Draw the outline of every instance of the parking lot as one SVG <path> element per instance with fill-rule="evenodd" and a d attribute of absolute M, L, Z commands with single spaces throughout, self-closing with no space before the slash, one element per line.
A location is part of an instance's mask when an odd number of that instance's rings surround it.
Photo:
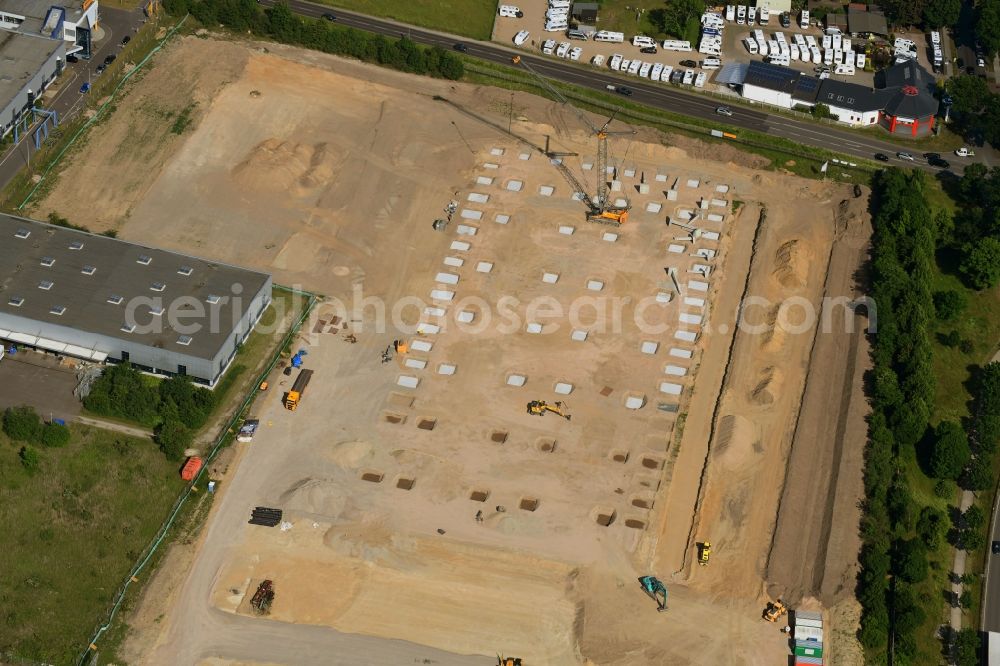
<path fill-rule="evenodd" d="M 0 362 L 0 410 L 13 406 L 28 405 L 34 407 L 43 419 L 59 418 L 66 420 L 72 419 L 81 412 L 81 405 L 72 393 L 77 383 L 74 369 L 60 365 L 55 357 L 31 352 L 20 351 L 14 355 L 7 354 Z"/>
<path fill-rule="evenodd" d="M 569 39 L 564 32 L 544 32 L 544 26 L 548 0 L 522 0 L 517 5 L 523 13 L 523 17 L 497 16 L 494 28 L 494 41 L 512 46 L 518 31 L 526 30 L 530 34 L 520 47 L 540 55 L 547 40 L 555 40 L 555 52 L 547 55 L 557 59 L 561 44 L 566 44 L 563 59 L 569 59 L 573 49 L 580 48 L 578 60 L 582 65 L 592 64 L 595 56 L 603 56 L 598 66 L 605 72 L 613 56 L 617 53 L 627 60 L 639 59 L 643 62 L 671 67 L 675 71 L 689 69 L 697 74 L 703 71 L 707 76 L 705 89 L 717 92 L 727 92 L 726 86 L 714 84 L 718 69 L 702 70 L 700 66 L 708 56 L 698 52 L 698 44 L 693 42 L 691 51 L 666 51 L 661 46 L 662 40 L 658 40 L 656 53 L 645 53 L 631 43 L 633 34 L 624 34 L 624 43 L 614 43 Z M 764 59 L 763 54 L 750 54 L 742 42 L 747 37 L 752 37 L 755 30 L 762 30 L 767 40 L 774 39 L 775 33 L 782 32 L 789 43 L 794 43 L 796 34 L 810 36 L 821 44 L 824 30 L 813 20 L 805 30 L 800 26 L 797 14 L 793 16 L 790 27 L 782 28 L 778 16 L 773 15 L 767 27 L 739 25 L 734 21 L 726 21 L 722 33 L 722 64 Z M 932 71 L 928 34 L 919 32 L 899 33 L 895 36 L 912 40 L 917 46 L 917 61 L 928 71 Z M 831 73 L 830 78 L 867 86 L 874 85 L 874 72 L 858 68 L 853 75 Z M 811 75 L 815 74 L 816 63 L 793 60 L 787 66 Z M 850 41 L 855 52 L 863 52 L 866 40 L 852 37 Z M 598 20 L 597 27 L 602 28 Z"/>

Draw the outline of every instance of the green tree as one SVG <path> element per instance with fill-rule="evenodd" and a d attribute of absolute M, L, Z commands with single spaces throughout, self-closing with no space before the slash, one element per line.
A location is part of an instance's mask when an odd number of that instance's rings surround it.
<path fill-rule="evenodd" d="M 156 428 L 154 435 L 157 444 L 168 460 L 181 460 L 184 456 L 185 449 L 189 448 L 193 440 L 193 432 L 181 422 L 172 420 L 165 422 Z"/>
<path fill-rule="evenodd" d="M 946 84 L 946 88 L 952 99 L 952 110 L 957 113 L 978 115 L 985 109 L 990 99 L 991 94 L 985 80 L 973 75 L 962 75 L 951 78 Z"/>
<path fill-rule="evenodd" d="M 683 39 L 688 33 L 688 26 L 691 19 L 697 20 L 705 12 L 705 5 L 703 0 L 672 0 L 665 7 L 653 9 L 649 13 L 649 19 L 659 32 L 665 35 Z"/>
<path fill-rule="evenodd" d="M 1000 51 L 1000 0 L 984 0 L 977 3 L 977 15 L 975 23 L 975 29 L 977 37 L 990 56 Z"/>
<path fill-rule="evenodd" d="M 959 423 L 952 421 L 942 421 L 934 429 L 929 460 L 929 472 L 932 477 L 942 479 L 957 479 L 968 464 L 971 454 L 966 433 Z"/>
<path fill-rule="evenodd" d="M 22 446 L 18 454 L 23 467 L 29 475 L 33 475 L 40 468 L 41 460 L 37 450 L 29 446 Z"/>
<path fill-rule="evenodd" d="M 817 104 L 812 107 L 811 112 L 812 116 L 820 119 L 829 118 L 833 118 L 834 116 L 830 110 L 829 106 L 824 104 Z"/>
<path fill-rule="evenodd" d="M 965 248 L 965 257 L 959 265 L 959 270 L 966 284 L 975 290 L 982 290 L 995 286 L 1000 278 L 1000 240 L 992 237 L 981 239 L 978 243 L 968 244 Z"/>
<path fill-rule="evenodd" d="M 13 440 L 33 443 L 39 440 L 42 427 L 42 423 L 34 409 L 28 406 L 6 408 L 3 418 L 3 429 L 6 435 Z"/>
<path fill-rule="evenodd" d="M 923 10 L 923 24 L 926 29 L 938 29 L 957 25 L 961 9 L 961 0 L 928 0 Z"/>
<path fill-rule="evenodd" d="M 935 312 L 939 318 L 945 321 L 953 321 L 964 311 L 967 305 L 967 298 L 964 292 L 956 290 L 946 290 L 933 293 L 933 300 Z"/>
<path fill-rule="evenodd" d="M 986 516 L 981 508 L 977 505 L 973 504 L 962 514 L 962 521 L 965 528 L 970 530 L 977 531 L 982 530 L 986 523 Z"/>
<path fill-rule="evenodd" d="M 945 512 L 931 506 L 926 506 L 921 509 L 916 528 L 917 534 L 929 550 L 934 550 L 943 543 L 949 527 L 949 522 Z"/>
<path fill-rule="evenodd" d="M 893 563 L 894 573 L 903 580 L 910 583 L 919 583 L 926 579 L 929 573 L 929 569 L 926 546 L 919 539 L 897 540 L 894 554 Z"/>
<path fill-rule="evenodd" d="M 70 430 L 64 425 L 53 423 L 49 423 L 44 426 L 41 431 L 40 443 L 44 446 L 50 448 L 61 447 L 65 446 L 70 442 L 71 436 Z"/>
<path fill-rule="evenodd" d="M 975 491 L 982 491 L 992 489 L 994 485 L 994 481 L 991 462 L 989 457 L 980 455 L 973 458 L 961 477 L 960 482 L 961 486 L 965 489 Z"/>
<path fill-rule="evenodd" d="M 960 630 L 955 638 L 955 645 L 956 663 L 960 666 L 978 666 L 979 662 L 980 638 L 977 630 L 970 628 L 965 628 Z"/>
<path fill-rule="evenodd" d="M 278 41 L 291 44 L 298 43 L 302 30 L 302 21 L 291 10 L 287 2 L 281 1 L 267 10 L 269 34 Z"/>

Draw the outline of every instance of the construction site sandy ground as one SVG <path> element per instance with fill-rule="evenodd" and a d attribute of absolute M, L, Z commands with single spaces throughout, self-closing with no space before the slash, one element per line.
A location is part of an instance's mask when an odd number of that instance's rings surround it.
<path fill-rule="evenodd" d="M 573 188 L 539 150 L 548 134 L 577 178 L 596 190 L 595 142 L 573 111 L 523 93 L 415 77 L 309 52 L 187 37 L 170 46 L 69 163 L 32 215 L 55 211 L 92 230 L 272 272 L 277 283 L 300 286 L 327 297 L 296 343 L 315 375 L 297 411 L 284 410 L 280 398 L 291 382 L 278 373 L 254 410 L 264 427 L 228 467 L 202 539 L 176 547 L 142 595 L 125 652 L 130 663 L 490 663 L 497 651 L 522 656 L 528 664 L 783 664 L 788 640 L 759 616 L 769 593 L 812 608 L 835 609 L 828 653 L 838 664 L 856 661 L 852 594 L 864 416 L 861 376 L 867 357 L 864 336 L 802 322 L 808 306 L 821 312 L 823 296 L 855 296 L 854 280 L 867 243 L 866 199 L 846 187 L 760 170 L 762 160 L 728 148 L 646 130 L 610 141 L 612 198 L 629 198 L 633 213 L 620 229 L 586 222 Z M 248 613 L 248 600 L 262 579 L 273 579 L 277 596 L 267 619 Z M 288 530 L 246 525 L 252 506 L 282 507 Z M 667 583 L 669 610 L 659 613 L 636 579 L 651 573 Z M 531 400 L 559 401 L 571 419 L 526 413 Z M 169 120 L 193 104 L 191 129 L 178 137 Z M 714 544 L 709 566 L 695 565 L 696 542 Z M 458 204 L 443 231 L 431 228 L 452 200 Z M 408 353 L 381 357 L 397 338 L 410 344 Z M 829 315 L 840 326 L 856 317 L 843 307 Z M 738 328 L 737 309 L 749 297 L 757 298 Z"/>

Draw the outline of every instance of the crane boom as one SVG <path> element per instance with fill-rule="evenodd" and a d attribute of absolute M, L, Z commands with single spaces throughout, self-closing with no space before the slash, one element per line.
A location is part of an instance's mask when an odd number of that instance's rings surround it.
<path fill-rule="evenodd" d="M 597 140 L 596 172 L 597 182 L 597 196 L 593 197 L 565 165 L 560 161 L 552 160 L 564 177 L 580 192 L 584 194 L 589 209 L 587 220 L 619 226 L 627 220 L 630 204 L 627 199 L 625 206 L 614 206 L 609 204 L 608 171 L 608 152 L 607 139 L 609 135 L 635 134 L 634 131 L 609 132 L 607 128 L 614 119 L 616 112 L 601 127 L 597 127 L 583 111 L 569 103 L 567 99 L 521 57 L 517 56 L 513 59 L 513 63 L 523 65 L 542 87 L 546 90 L 560 103 L 571 108 Z"/>

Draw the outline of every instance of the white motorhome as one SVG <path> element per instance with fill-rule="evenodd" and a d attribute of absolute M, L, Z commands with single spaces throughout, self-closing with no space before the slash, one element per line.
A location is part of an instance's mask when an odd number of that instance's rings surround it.
<path fill-rule="evenodd" d="M 591 64 L 596 67 L 599 67 L 603 65 L 606 57 L 602 54 L 595 54 L 591 60 Z"/>
<path fill-rule="evenodd" d="M 556 56 L 562 58 L 566 57 L 570 49 L 570 44 L 567 42 L 561 42 L 555 52 Z"/>
<path fill-rule="evenodd" d="M 744 45 L 748 52 L 752 55 L 758 55 L 759 51 L 756 41 L 752 39 L 748 38 L 744 38 L 742 41 Z"/>
<path fill-rule="evenodd" d="M 766 60 L 772 64 L 787 66 L 790 64 L 790 60 L 788 56 L 779 54 L 777 55 L 770 55 Z"/>
<path fill-rule="evenodd" d="M 615 53 L 617 54 L 613 54 L 609 62 L 609 66 L 611 69 L 616 71 L 620 69 L 622 62 L 623 55 Z"/>
<path fill-rule="evenodd" d="M 737 23 L 740 25 L 744 25 L 746 22 L 747 7 L 744 5 L 739 5 L 737 13 Z"/>
<path fill-rule="evenodd" d="M 518 7 L 510 5 L 500 5 L 498 9 L 500 17 L 519 18 L 523 17 L 523 13 Z"/>
<path fill-rule="evenodd" d="M 764 6 L 760 8 L 759 15 L 759 23 L 762 27 L 768 25 L 770 12 L 768 6 Z"/>
<path fill-rule="evenodd" d="M 640 48 L 655 47 L 657 42 L 650 37 L 642 35 L 637 35 L 632 38 L 632 45 Z"/>
<path fill-rule="evenodd" d="M 747 24 L 751 26 L 755 24 L 756 12 L 757 10 L 755 6 L 749 6 L 747 16 Z"/>
<path fill-rule="evenodd" d="M 659 81 L 664 66 L 660 63 L 654 64 L 649 73 L 649 79 L 655 81 Z"/>
<path fill-rule="evenodd" d="M 662 43 L 662 49 L 670 51 L 691 51 L 692 47 L 690 41 L 676 40 L 664 40 Z"/>
<path fill-rule="evenodd" d="M 593 41 L 603 42 L 620 43 L 624 42 L 624 34 L 620 32 L 614 32 L 602 30 L 594 34 Z"/>
<path fill-rule="evenodd" d="M 660 75 L 660 81 L 665 83 L 669 82 L 673 69 L 671 65 L 665 65 Z"/>
<path fill-rule="evenodd" d="M 808 29 L 810 20 L 809 15 L 809 10 L 802 10 L 800 17 L 800 28 L 804 30 Z"/>
<path fill-rule="evenodd" d="M 544 32 L 561 32 L 565 31 L 568 27 L 568 23 L 565 19 L 561 19 L 546 24 L 544 28 Z"/>
<path fill-rule="evenodd" d="M 521 30 L 514 36 L 513 41 L 515 45 L 519 46 L 525 43 L 528 39 L 530 35 L 529 31 L 525 30 Z"/>
<path fill-rule="evenodd" d="M 715 70 L 720 68 L 722 64 L 720 58 L 709 57 L 702 60 L 701 67 L 706 70 Z"/>
<path fill-rule="evenodd" d="M 856 55 L 856 67 L 859 69 L 864 69 L 866 62 L 866 55 L 862 52 L 858 52 Z"/>
<path fill-rule="evenodd" d="M 837 64 L 834 70 L 834 74 L 843 75 L 848 75 L 853 76 L 856 70 L 853 64 L 842 64 Z"/>
<path fill-rule="evenodd" d="M 652 63 L 647 63 L 643 62 L 638 72 L 638 76 L 642 78 L 648 78 L 650 71 L 652 67 Z"/>
<path fill-rule="evenodd" d="M 734 5 L 726 5 L 726 20 L 729 22 L 734 22 L 736 14 L 736 9 Z"/>
<path fill-rule="evenodd" d="M 544 55 L 551 55 L 554 51 L 556 47 L 556 43 L 555 40 L 549 39 L 543 42 L 541 49 Z"/>
<path fill-rule="evenodd" d="M 695 77 L 695 73 L 691 70 L 685 70 L 682 81 L 683 85 L 691 85 Z"/>
<path fill-rule="evenodd" d="M 634 60 L 630 62 L 627 72 L 631 75 L 636 75 L 643 64 L 642 60 Z"/>

